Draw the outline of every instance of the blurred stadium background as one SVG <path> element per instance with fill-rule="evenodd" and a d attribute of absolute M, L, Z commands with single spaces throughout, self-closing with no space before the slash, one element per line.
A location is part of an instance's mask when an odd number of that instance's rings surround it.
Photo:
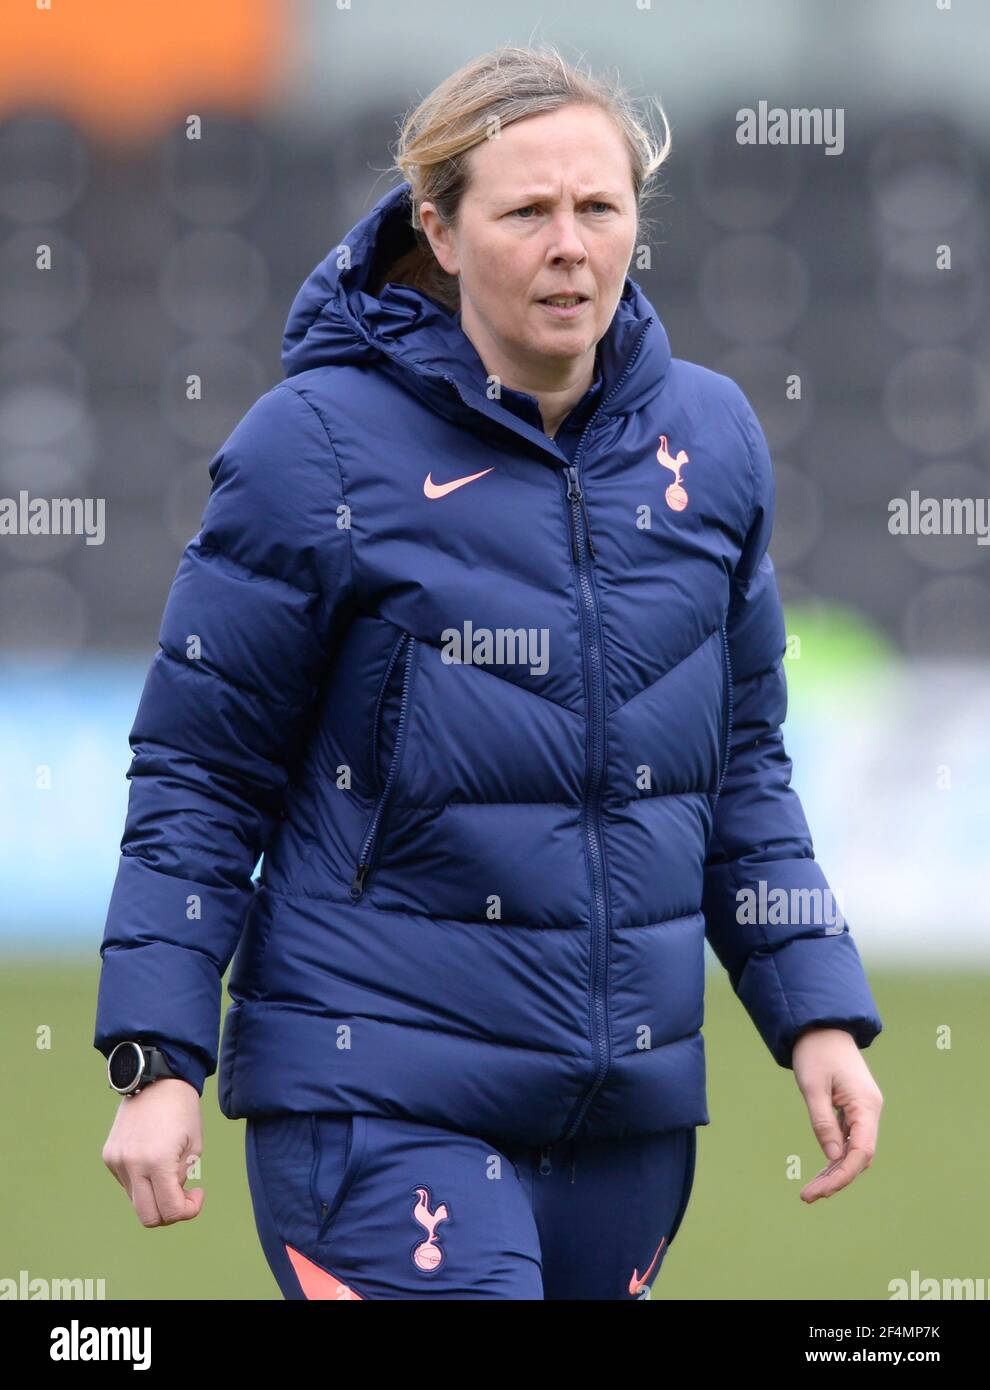
<path fill-rule="evenodd" d="M 985 63 L 990 25 L 984 6 L 928 0 L 726 0 L 564 4 L 277 0 L 9 0 L 0 18 L 0 494 L 106 498 L 107 541 L 89 547 L 81 537 L 0 536 L 0 946 L 5 1183 L 0 1201 L 0 1277 L 103 1277 L 112 1297 L 278 1298 L 255 1236 L 243 1166 L 243 1122 L 225 1122 L 206 1083 L 205 1212 L 196 1222 L 146 1233 L 99 1157 L 116 1106 L 91 1040 L 100 943 L 127 802 L 128 734 L 174 568 L 207 500 L 209 459 L 248 406 L 277 379 L 285 313 L 301 280 L 393 182 L 386 172 L 400 114 L 457 65 L 499 43 L 550 40 L 597 70 L 614 66 L 635 96 L 660 95 L 673 125 L 674 149 L 651 213 L 651 268 L 632 271 L 660 313 L 676 354 L 733 375 L 753 401 L 774 455 L 779 493 L 774 555 L 793 639 L 787 740 L 815 842 L 865 959 L 886 1029 L 865 1056 L 886 1097 L 877 1163 L 836 1201 L 803 1206 L 796 1192 L 822 1166 L 792 1074 L 776 1068 L 719 969 L 710 973 L 707 1033 L 712 1124 L 701 1132 L 695 1195 L 654 1295 L 658 1298 L 885 1298 L 895 1277 L 988 1277 L 986 1200 L 990 741 L 990 552 L 972 536 L 890 536 L 887 503 L 911 495 L 986 498 L 990 492 L 990 327 L 986 293 L 990 184 Z M 738 146 L 735 111 L 759 104 L 845 109 L 844 148 Z M 53 270 L 35 272 L 38 244 L 52 245 Z M 783 381 L 800 372 L 804 398 L 787 401 Z M 203 377 L 203 400 L 186 401 L 187 374 Z M 939 245 L 952 247 L 952 271 L 935 269 Z M 803 1159 L 802 1181 L 785 1176 L 791 1154 Z M 185 138 L 190 115 L 202 118 L 202 139 Z"/>

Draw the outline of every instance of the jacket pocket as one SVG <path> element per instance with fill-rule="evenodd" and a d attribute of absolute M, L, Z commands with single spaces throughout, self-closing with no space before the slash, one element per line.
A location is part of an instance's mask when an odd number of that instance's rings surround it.
<path fill-rule="evenodd" d="M 367 1147 L 367 1117 L 362 1114 L 314 1114 L 310 1116 L 314 1149 L 314 1161 L 312 1177 L 312 1195 L 318 1223 L 318 1243 L 325 1240 L 349 1192 L 362 1171 Z"/>
<path fill-rule="evenodd" d="M 372 743 L 372 766 L 375 782 L 379 790 L 357 854 L 354 876 L 349 891 L 352 900 L 357 901 L 364 891 L 367 877 L 381 848 L 382 832 L 388 802 L 395 785 L 404 746 L 417 642 L 410 634 L 402 633 L 393 648 L 379 694 L 373 722 Z M 384 781 L 380 781 L 378 766 L 380 747 L 383 703 L 393 672 L 396 668 L 401 669 L 401 693 L 395 737 Z"/>
<path fill-rule="evenodd" d="M 371 732 L 370 766 L 373 785 L 379 793 L 382 787 L 380 759 L 382 749 L 383 721 L 387 698 L 393 679 L 395 668 L 409 639 L 409 633 L 400 632 L 394 643 L 388 658 L 376 701 L 373 717 Z"/>
<path fill-rule="evenodd" d="M 733 722 L 733 698 L 731 660 L 726 626 L 722 623 L 720 630 L 722 653 L 723 687 L 722 716 L 722 732 L 720 750 L 718 781 L 714 801 L 720 795 L 729 763 Z"/>

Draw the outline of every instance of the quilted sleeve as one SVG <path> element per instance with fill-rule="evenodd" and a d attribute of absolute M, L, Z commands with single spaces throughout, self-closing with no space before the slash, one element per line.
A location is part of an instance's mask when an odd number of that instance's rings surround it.
<path fill-rule="evenodd" d="M 774 481 L 766 438 L 748 402 L 740 391 L 755 486 L 755 513 L 734 578 L 726 628 L 733 705 L 732 734 L 723 785 L 717 801 L 705 876 L 703 904 L 707 938 L 777 1063 L 790 1068 L 793 1044 L 800 1032 L 814 1025 L 846 1028 L 864 1049 L 883 1029 L 854 940 L 830 895 L 826 878 L 817 861 L 800 799 L 790 785 L 792 767 L 781 732 L 788 704 L 783 660 L 786 643 L 782 606 L 772 561 L 767 553 L 773 523 Z"/>
<path fill-rule="evenodd" d="M 167 598 L 158 639 L 130 736 L 129 797 L 120 857 L 104 930 L 94 1044 L 106 1057 L 117 1040 L 134 1037 L 160 1043 L 172 1068 L 200 1091 L 217 1064 L 222 978 L 235 950 L 255 887 L 251 876 L 278 822 L 293 759 L 301 750 L 319 681 L 347 620 L 354 586 L 348 517 L 335 456 L 321 418 L 296 388 L 281 382 L 252 405 L 208 466 L 213 484 L 198 533 L 185 548 Z"/>

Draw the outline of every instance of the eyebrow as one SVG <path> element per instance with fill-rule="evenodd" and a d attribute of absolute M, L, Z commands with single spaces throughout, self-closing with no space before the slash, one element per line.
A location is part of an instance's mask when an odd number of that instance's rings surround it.
<path fill-rule="evenodd" d="M 497 200 L 499 204 L 527 205 L 531 202 L 545 201 L 553 197 L 553 190 L 545 188 L 524 190 L 516 195 L 508 195 Z M 619 195 L 615 191 L 599 189 L 580 192 L 579 199 L 583 200 L 592 199 L 609 199 L 617 202 Z"/>

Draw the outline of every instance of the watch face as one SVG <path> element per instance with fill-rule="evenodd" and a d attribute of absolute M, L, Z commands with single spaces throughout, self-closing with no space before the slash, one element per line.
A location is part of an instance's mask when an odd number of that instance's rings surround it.
<path fill-rule="evenodd" d="M 109 1071 L 111 1082 L 114 1087 L 123 1090 L 129 1087 L 138 1078 L 141 1062 L 140 1054 L 136 1044 L 126 1043 L 118 1046 L 111 1057 Z"/>

